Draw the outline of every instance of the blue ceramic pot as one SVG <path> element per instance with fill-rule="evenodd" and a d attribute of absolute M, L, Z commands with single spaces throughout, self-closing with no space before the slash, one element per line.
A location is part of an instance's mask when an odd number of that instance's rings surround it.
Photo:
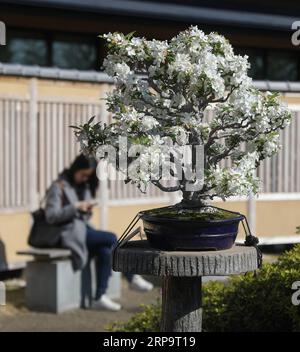
<path fill-rule="evenodd" d="M 219 250 L 230 249 L 233 245 L 236 239 L 240 221 L 244 219 L 244 215 L 233 215 L 233 217 L 228 219 L 203 221 L 204 220 L 179 220 L 168 218 L 156 217 L 145 212 L 141 217 L 143 221 L 144 229 L 147 239 L 152 247 L 164 250 Z"/>

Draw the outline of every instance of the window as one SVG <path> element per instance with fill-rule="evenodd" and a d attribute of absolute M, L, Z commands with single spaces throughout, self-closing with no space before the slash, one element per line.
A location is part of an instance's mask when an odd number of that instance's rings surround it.
<path fill-rule="evenodd" d="M 50 33 L 38 34 L 25 31 L 19 31 L 9 30 L 7 41 L 7 46 L 0 46 L 0 62 L 22 64 L 27 65 L 54 66 L 60 68 L 87 70 L 91 70 L 96 69 L 97 55 L 97 48 L 96 41 L 93 41 L 93 36 L 91 36 L 58 35 Z"/>
<path fill-rule="evenodd" d="M 287 80 L 294 81 L 298 79 L 298 59 L 296 54 L 287 52 L 275 51 L 270 51 L 267 55 L 267 79 L 272 80 Z"/>
<path fill-rule="evenodd" d="M 26 30 L 16 30 L 10 29 L 7 34 L 7 46 L 0 46 L 0 62 L 11 63 L 15 63 L 27 65 L 52 66 L 64 69 L 93 70 L 97 70 L 101 69 L 103 58 L 106 52 L 102 41 L 97 41 L 97 34 L 81 35 L 62 33 L 43 32 L 39 33 Z M 248 55 L 249 59 L 250 67 L 248 74 L 255 80 L 285 80 L 295 81 L 300 78 L 300 60 L 297 55 L 298 52 L 259 48 L 244 48 L 240 47 L 235 49 L 235 54 Z"/>
<path fill-rule="evenodd" d="M 95 69 L 96 65 L 96 57 L 97 55 L 96 50 L 96 46 L 94 43 L 84 42 L 84 40 L 80 41 L 55 40 L 52 45 L 52 65 L 56 67 L 62 68 L 66 68 L 82 70 L 88 70 Z"/>
<path fill-rule="evenodd" d="M 275 50 L 262 49 L 242 48 L 236 48 L 235 51 L 236 54 L 245 55 L 249 56 L 249 61 L 251 66 L 248 73 L 251 78 L 258 80 L 262 80 L 266 79 L 270 80 L 287 81 L 297 81 L 300 75 L 299 68 L 300 61 L 296 53 L 294 52 Z"/>
<path fill-rule="evenodd" d="M 2 62 L 15 63 L 27 65 L 34 65 L 47 66 L 48 62 L 48 51 L 47 42 L 44 38 L 40 37 L 31 36 L 29 35 L 25 36 L 21 34 L 8 34 L 7 43 L 5 46 L 0 46 L 0 61 Z"/>

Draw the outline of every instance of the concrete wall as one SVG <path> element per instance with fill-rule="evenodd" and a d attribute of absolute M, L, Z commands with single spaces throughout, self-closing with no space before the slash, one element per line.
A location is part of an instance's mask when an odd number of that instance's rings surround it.
<path fill-rule="evenodd" d="M 300 226 L 300 201 L 256 201 L 257 211 L 256 234 L 259 236 L 294 235 L 296 226 Z M 0 214 L 0 239 L 5 243 L 6 255 L 9 262 L 13 262 L 22 261 L 24 258 L 17 256 L 15 251 L 28 247 L 26 242 L 30 226 L 31 218 L 29 213 L 14 213 L 10 214 Z M 150 205 L 120 206 L 110 207 L 108 213 L 108 229 L 120 236 L 130 221 L 138 211 L 158 207 L 164 205 L 156 204 L 148 204 Z M 213 203 L 217 206 L 247 214 L 247 204 L 243 201 L 228 201 L 224 203 Z M 100 209 L 95 209 L 92 222 L 96 228 L 101 228 L 100 219 Z M 240 227 L 240 238 L 243 238 L 243 231 Z"/>
<path fill-rule="evenodd" d="M 38 97 L 65 97 L 67 98 L 72 97 L 77 98 L 81 100 L 95 100 L 100 99 L 100 93 L 104 85 L 99 83 L 78 82 L 68 81 L 60 81 L 45 79 L 38 79 Z M 12 77 L 0 76 L 0 94 L 15 95 L 17 94 L 26 96 L 29 92 L 30 84 L 30 79 L 21 77 Z"/>

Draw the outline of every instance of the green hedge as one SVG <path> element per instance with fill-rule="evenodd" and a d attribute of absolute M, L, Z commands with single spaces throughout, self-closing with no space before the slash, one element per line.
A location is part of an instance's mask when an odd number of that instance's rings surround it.
<path fill-rule="evenodd" d="M 300 305 L 296 306 L 292 305 L 291 298 L 293 291 L 291 288 L 293 281 L 300 281 L 300 246 L 297 246 L 290 251 L 283 254 L 275 264 L 266 264 L 258 271 L 256 276 L 252 273 L 231 278 L 224 283 L 218 282 L 210 282 L 204 286 L 203 299 L 204 308 L 203 319 L 203 331 L 300 331 Z M 142 312 L 135 315 L 126 323 L 114 323 L 109 328 L 110 331 L 134 331 L 138 332 L 142 331 L 151 332 L 159 331 L 159 325 L 161 306 L 159 300 L 156 304 L 144 306 Z"/>
<path fill-rule="evenodd" d="M 133 315 L 129 321 L 125 323 L 121 322 L 115 322 L 108 326 L 107 329 L 108 331 L 119 332 L 158 332 L 159 330 L 160 319 L 161 311 L 161 306 L 159 298 L 155 304 L 145 305 L 141 305 L 142 311 Z"/>

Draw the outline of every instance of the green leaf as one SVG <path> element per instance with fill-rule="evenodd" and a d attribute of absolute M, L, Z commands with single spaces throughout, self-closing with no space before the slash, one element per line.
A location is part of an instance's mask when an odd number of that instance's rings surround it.
<path fill-rule="evenodd" d="M 76 130 L 81 130 L 81 127 L 73 125 L 69 125 L 69 128 L 78 129 Z"/>
<path fill-rule="evenodd" d="M 126 35 L 125 34 L 125 39 L 130 40 L 134 35 L 136 31 L 133 31 L 131 32 Z"/>
<path fill-rule="evenodd" d="M 96 116 L 92 116 L 88 121 L 88 124 L 91 124 L 94 120 Z"/>

